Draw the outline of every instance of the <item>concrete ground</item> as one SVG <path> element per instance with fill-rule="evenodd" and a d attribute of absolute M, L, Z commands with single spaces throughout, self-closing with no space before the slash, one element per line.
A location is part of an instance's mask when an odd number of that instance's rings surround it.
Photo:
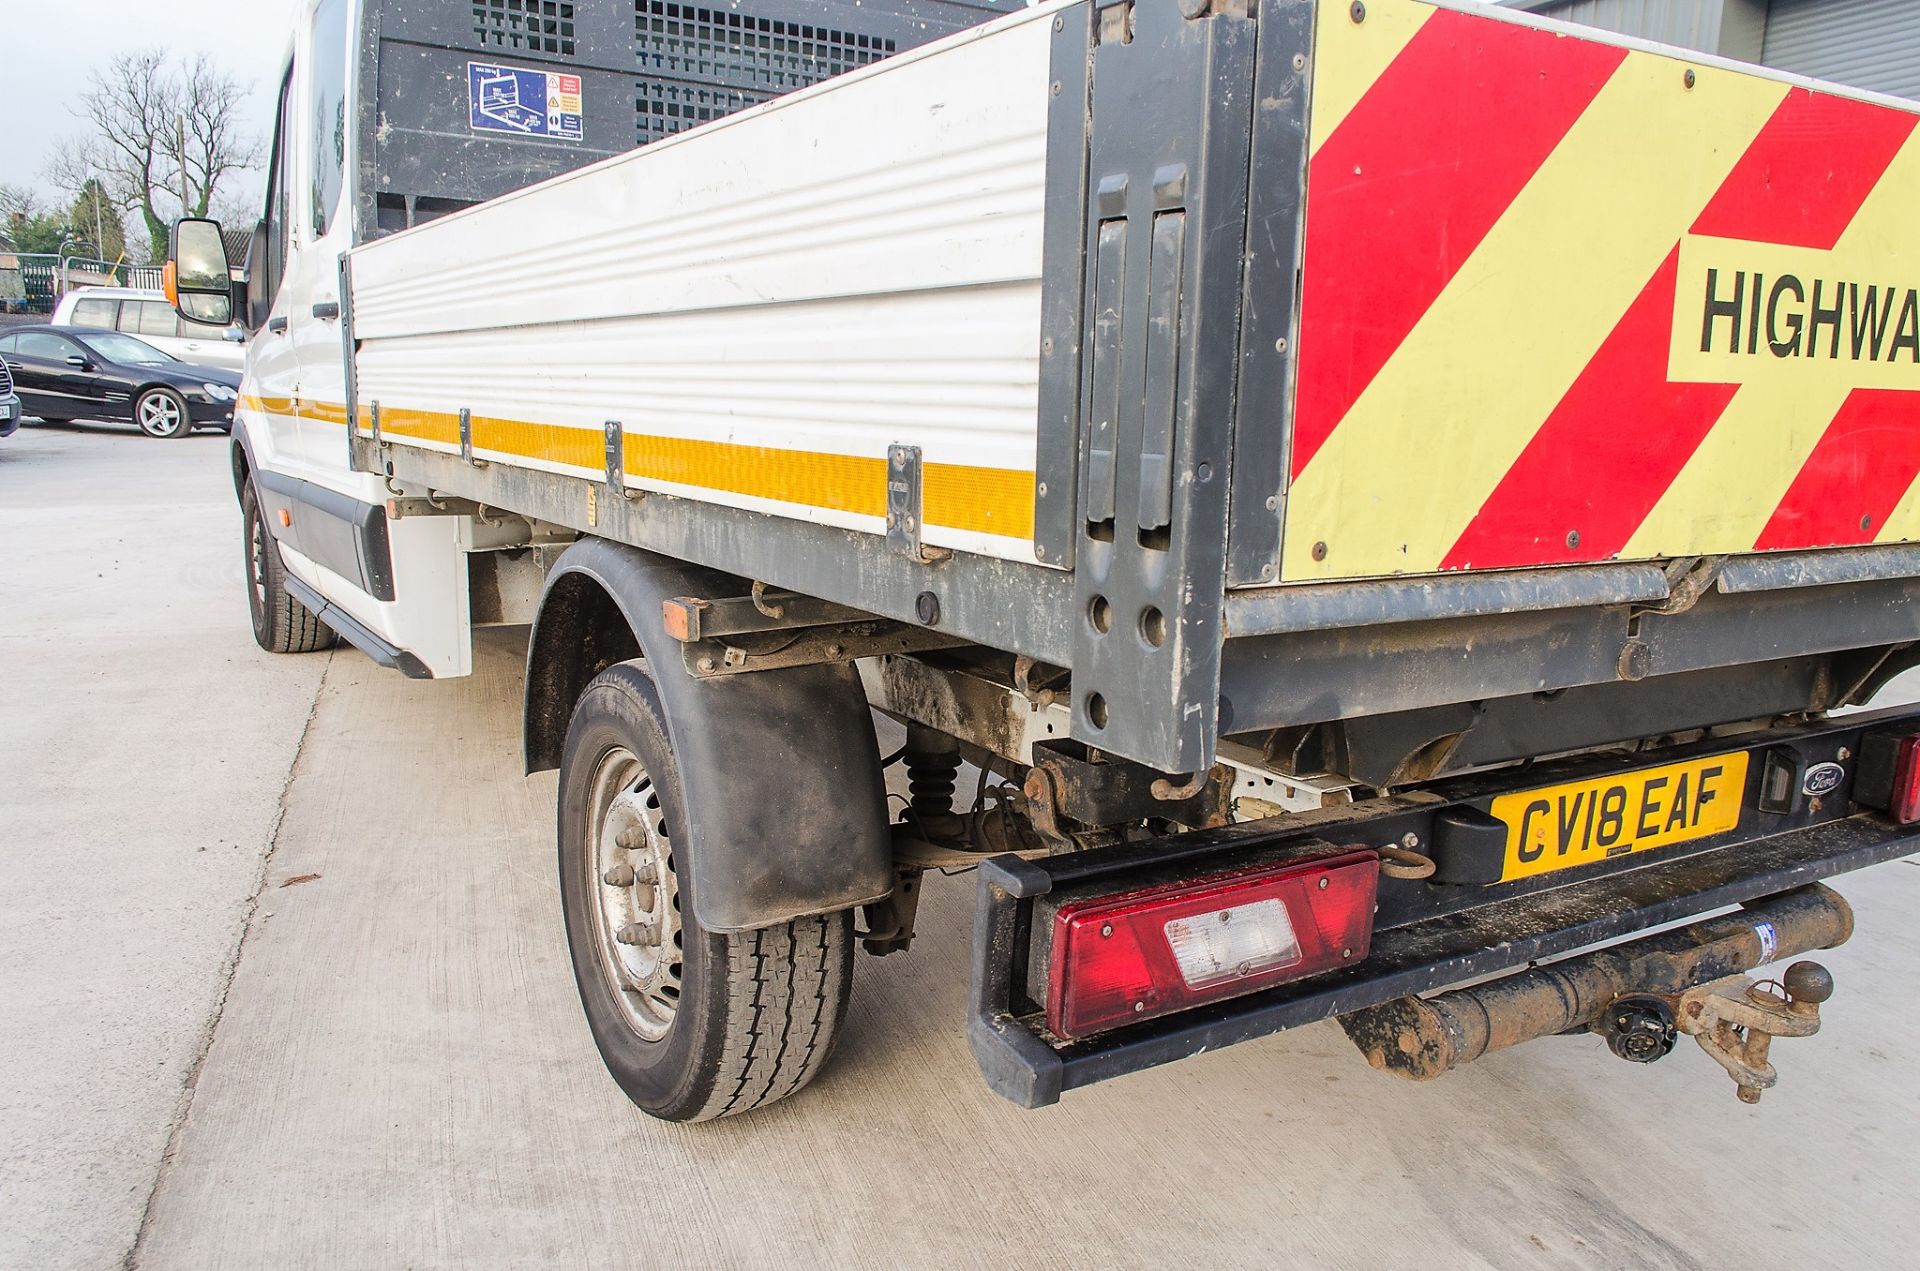
<path fill-rule="evenodd" d="M 244 619 L 236 515 L 217 437 L 170 443 L 78 426 L 28 429 L 0 448 L 0 751 L 9 761 L 0 835 L 9 868 L 0 919 L 0 1267 L 296 1267 L 1218 1265 L 1801 1268 L 1912 1265 L 1920 1106 L 1908 1059 L 1920 1046 L 1911 989 L 1920 964 L 1920 869 L 1901 861 L 1842 881 L 1860 917 L 1857 940 L 1826 958 L 1841 984 L 1820 1038 L 1777 1045 L 1784 1082 L 1756 1108 L 1739 1104 L 1721 1071 L 1695 1052 L 1645 1070 L 1618 1063 L 1592 1038 L 1553 1040 L 1495 1056 L 1432 1085 L 1408 1086 L 1369 1072 L 1334 1025 L 1314 1026 L 1071 1095 L 1057 1108 L 1025 1113 L 985 1092 L 961 1036 L 972 878 L 935 879 L 912 954 L 859 961 L 853 1012 L 833 1067 L 804 1095 L 751 1117 L 691 1128 L 652 1123 L 626 1103 L 599 1067 L 568 976 L 551 855 L 552 779 L 518 772 L 519 649 L 505 632 L 483 639 L 471 680 L 419 684 L 379 670 L 353 651 L 272 660 L 254 649 Z"/>

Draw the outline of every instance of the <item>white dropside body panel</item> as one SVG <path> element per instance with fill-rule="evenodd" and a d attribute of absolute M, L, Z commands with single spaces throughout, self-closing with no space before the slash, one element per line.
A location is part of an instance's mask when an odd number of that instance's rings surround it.
<path fill-rule="evenodd" d="M 383 440 L 457 451 L 459 411 L 469 410 L 477 457 L 590 478 L 605 474 L 605 421 L 621 421 L 630 485 L 883 534 L 888 445 L 922 448 L 927 543 L 1031 562 L 1049 47 L 1054 7 L 1031 10 L 357 250 L 351 258 L 359 406 L 379 402 Z"/>

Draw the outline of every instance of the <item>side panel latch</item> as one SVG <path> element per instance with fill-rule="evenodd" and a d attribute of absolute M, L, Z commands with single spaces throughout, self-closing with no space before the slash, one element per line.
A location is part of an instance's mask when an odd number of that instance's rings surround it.
<path fill-rule="evenodd" d="M 886 497 L 886 534 L 888 545 L 894 551 L 920 563 L 933 563 L 951 556 L 951 551 L 924 545 L 922 449 L 917 446 L 895 444 L 889 446 Z"/>

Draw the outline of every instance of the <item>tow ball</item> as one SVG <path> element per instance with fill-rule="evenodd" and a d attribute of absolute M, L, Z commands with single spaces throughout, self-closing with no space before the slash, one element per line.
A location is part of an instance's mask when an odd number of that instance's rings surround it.
<path fill-rule="evenodd" d="M 1819 1008 L 1835 991 L 1833 974 L 1816 961 L 1798 961 L 1789 966 L 1780 981 L 1756 981 L 1746 976 L 1734 976 L 1695 988 L 1677 996 L 1674 1014 L 1675 1027 L 1694 1037 L 1702 1049 L 1728 1072 L 1737 1085 L 1737 1097 L 1746 1104 L 1758 1103 L 1764 1091 L 1777 1083 L 1777 1072 L 1769 1060 L 1770 1046 L 1774 1038 L 1810 1036 L 1820 1030 Z"/>

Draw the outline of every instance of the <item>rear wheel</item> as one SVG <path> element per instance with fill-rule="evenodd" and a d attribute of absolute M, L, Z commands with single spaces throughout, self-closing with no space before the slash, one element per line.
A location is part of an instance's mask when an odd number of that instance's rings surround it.
<path fill-rule="evenodd" d="M 640 662 L 611 666 L 588 686 L 575 709 L 563 751 L 558 802 L 558 838 L 562 899 L 575 976 L 590 1029 L 610 1073 L 636 1106 L 664 1120 L 695 1121 L 736 1114 L 777 1101 L 806 1085 L 824 1065 L 845 1015 L 852 977 L 853 915 L 848 911 L 743 933 L 709 933 L 698 925 L 683 849 L 685 836 L 679 780 L 656 688 Z"/>
<path fill-rule="evenodd" d="M 135 403 L 134 420 L 144 433 L 154 438 L 173 439 L 188 436 L 192 430 L 192 422 L 184 399 L 170 389 L 152 388 L 141 394 Z"/>
<path fill-rule="evenodd" d="M 285 569 L 276 544 L 262 516 L 256 487 L 249 480 L 241 489 L 246 580 L 251 621 L 256 641 L 262 649 L 274 653 L 305 653 L 328 649 L 336 642 L 335 633 L 308 608 L 285 590 Z"/>

